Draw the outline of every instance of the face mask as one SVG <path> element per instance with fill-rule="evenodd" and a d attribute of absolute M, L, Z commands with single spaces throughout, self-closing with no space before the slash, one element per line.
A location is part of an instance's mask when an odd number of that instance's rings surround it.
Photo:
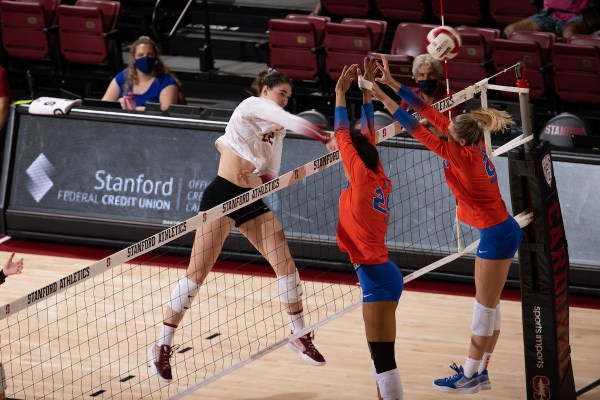
<path fill-rule="evenodd" d="M 135 67 L 140 71 L 147 74 L 153 72 L 158 62 L 157 58 L 151 57 L 141 57 L 143 58 L 136 59 L 135 62 Z"/>
<path fill-rule="evenodd" d="M 438 80 L 436 79 L 431 79 L 427 80 L 420 80 L 416 83 L 418 84 L 418 88 L 426 95 L 430 95 L 434 93 L 437 88 L 438 84 Z"/>

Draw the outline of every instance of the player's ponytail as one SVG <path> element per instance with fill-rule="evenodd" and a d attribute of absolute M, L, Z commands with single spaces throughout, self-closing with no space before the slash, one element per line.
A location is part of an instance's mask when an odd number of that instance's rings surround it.
<path fill-rule="evenodd" d="M 515 125 L 511 117 L 507 112 L 498 110 L 493 108 L 480 108 L 469 113 L 456 116 L 453 120 L 454 127 L 459 139 L 465 139 L 465 145 L 476 145 L 482 140 L 483 136 L 484 130 L 493 131 L 504 131 L 511 125 Z"/>

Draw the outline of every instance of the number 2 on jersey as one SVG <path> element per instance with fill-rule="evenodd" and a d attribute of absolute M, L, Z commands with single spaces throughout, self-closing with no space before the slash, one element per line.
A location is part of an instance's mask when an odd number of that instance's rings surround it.
<path fill-rule="evenodd" d="M 387 216 L 389 212 L 389 195 L 386 197 L 383 192 L 384 191 L 380 188 L 376 188 L 375 191 L 376 196 L 373 197 L 373 207 L 375 210 L 380 212 Z"/>

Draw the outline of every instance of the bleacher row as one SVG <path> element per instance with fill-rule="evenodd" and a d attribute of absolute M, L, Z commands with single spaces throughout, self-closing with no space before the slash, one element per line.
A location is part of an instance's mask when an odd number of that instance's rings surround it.
<path fill-rule="evenodd" d="M 0 6 L 2 53 L 2 63 L 11 71 L 19 68 L 26 69 L 47 68 L 53 75 L 66 76 L 72 71 L 74 66 L 85 66 L 104 67 L 107 76 L 111 76 L 122 68 L 123 64 L 119 38 L 116 31 L 121 5 L 120 1 L 100 0 L 78 0 L 73 5 L 61 4 L 60 0 L 2 0 Z"/>
<path fill-rule="evenodd" d="M 508 39 L 500 38 L 500 29 L 463 26 L 457 28 L 463 43 L 459 54 L 447 63 L 451 89 L 459 90 L 484 78 L 489 77 L 519 62 L 525 63 L 533 101 L 542 99 L 553 101 L 556 95 L 559 100 L 581 104 L 600 104 L 600 35 L 576 35 L 567 43 L 559 42 L 554 33 L 516 31 Z M 426 52 L 426 34 L 437 25 L 403 22 L 396 27 L 394 38 L 389 49 L 382 49 L 388 23 L 384 20 L 363 19 L 355 17 L 343 19 L 340 23 L 331 22 L 331 17 L 290 14 L 284 19 L 270 19 L 269 27 L 270 65 L 297 80 L 319 80 L 323 88 L 331 87 L 331 83 L 337 80 L 345 64 L 361 63 L 365 56 L 380 58 L 382 53 L 387 53 L 391 71 L 401 83 L 414 87 L 412 76 L 412 60 L 418 55 Z M 516 79 L 513 71 L 496 76 L 496 84 L 515 86 Z"/>

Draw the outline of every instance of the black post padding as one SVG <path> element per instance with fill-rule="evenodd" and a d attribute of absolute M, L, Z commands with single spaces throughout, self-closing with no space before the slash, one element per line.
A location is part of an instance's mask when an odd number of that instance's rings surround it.
<path fill-rule="evenodd" d="M 569 333 L 569 261 L 567 244 L 550 151 L 548 142 L 542 142 L 525 149 L 515 149 L 509 153 L 509 173 L 511 196 L 514 216 L 525 210 L 533 211 L 534 221 L 523 229 L 523 240 L 519 252 L 523 329 L 527 400 L 576 400 L 576 395 L 570 354 Z"/>

